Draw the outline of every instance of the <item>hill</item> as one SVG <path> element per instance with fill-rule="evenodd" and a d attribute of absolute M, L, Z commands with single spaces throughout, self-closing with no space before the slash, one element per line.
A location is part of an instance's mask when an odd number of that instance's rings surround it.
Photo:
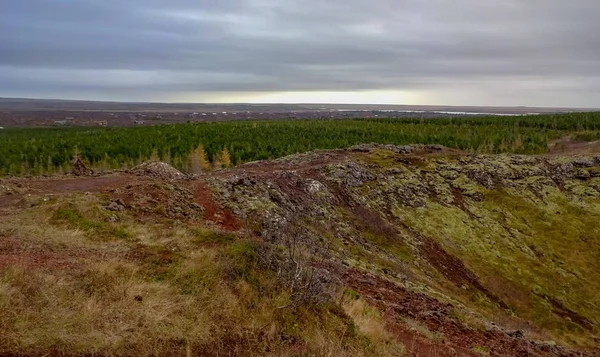
<path fill-rule="evenodd" d="M 148 164 L 130 171 L 117 171 L 90 177 L 14 178 L 0 181 L 0 355 L 106 355 L 137 356 L 162 355 L 319 356 L 594 356 L 599 354 L 600 280 L 597 264 L 600 260 L 600 156 L 472 154 L 435 145 L 372 145 L 357 145 L 345 150 L 315 151 L 193 176 L 181 175 L 164 165 Z"/>

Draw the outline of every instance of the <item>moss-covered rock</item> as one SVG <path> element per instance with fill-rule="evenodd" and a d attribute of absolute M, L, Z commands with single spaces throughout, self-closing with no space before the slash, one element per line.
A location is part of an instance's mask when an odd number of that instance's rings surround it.
<path fill-rule="evenodd" d="M 325 248 L 321 251 L 331 264 L 344 264 L 434 296 L 441 301 L 469 310 L 482 319 L 499 323 L 513 315 L 526 322 L 529 330 L 571 346 L 592 346 L 600 325 L 600 276 L 596 268 L 600 258 L 600 164 L 593 156 L 576 158 L 508 155 L 464 155 L 417 146 L 410 149 L 368 145 L 355 147 L 319 159 L 318 154 L 306 154 L 282 160 L 277 174 L 258 174 L 252 163 L 247 169 L 257 174 L 238 177 L 244 166 L 234 170 L 228 178 L 212 181 L 222 197 L 222 203 L 243 216 L 257 220 L 269 239 L 283 241 L 292 228 L 301 226 L 309 229 L 295 231 L 307 245 L 315 244 Z"/>

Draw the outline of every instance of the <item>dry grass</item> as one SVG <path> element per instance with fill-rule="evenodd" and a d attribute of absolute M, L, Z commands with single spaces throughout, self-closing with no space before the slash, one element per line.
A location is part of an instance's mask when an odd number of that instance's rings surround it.
<path fill-rule="evenodd" d="M 438 332 L 434 332 L 430 330 L 427 326 L 420 322 L 416 320 L 408 318 L 405 318 L 403 321 L 404 323 L 410 330 L 415 332 L 431 341 L 435 343 L 439 343 L 440 344 L 444 342 L 444 337 L 442 333 Z"/>
<path fill-rule="evenodd" d="M 359 332 L 365 336 L 377 346 L 379 356 L 397 356 L 405 353 L 405 349 L 403 345 L 396 341 L 394 337 L 387 331 L 380 313 L 357 296 L 346 296 L 342 305 L 346 313 L 351 317 Z"/>
<path fill-rule="evenodd" d="M 4 284 L 11 286 L 8 294 L 2 293 L 2 310 L 6 312 L 0 323 L 3 328 L 2 346 L 7 353 L 15 346 L 17 351 L 34 354 L 43 350 L 75 355 L 84 354 L 150 355 L 153 351 L 162 355 L 173 349 L 168 345 L 179 344 L 184 340 L 193 340 L 200 344 L 208 341 L 210 334 L 208 322 L 210 317 L 206 311 L 198 308 L 197 299 L 179 294 L 166 284 L 146 282 L 135 265 L 116 261 L 110 261 L 91 265 L 78 273 L 69 276 L 39 272 L 23 267 L 12 267 L 3 272 L 0 278 Z"/>
<path fill-rule="evenodd" d="M 357 318 L 360 332 L 354 331 L 354 325 L 338 305 L 300 306 L 296 309 L 277 309 L 290 301 L 290 294 L 272 272 L 262 266 L 254 255 L 254 242 L 243 237 L 199 227 L 141 224 L 120 212 L 118 222 L 111 222 L 101 207 L 101 199 L 92 195 L 70 195 L 53 199 L 4 217 L 0 236 L 12 241 L 16 247 L 0 251 L 0 256 L 10 260 L 10 264 L 0 265 L 0 354 L 38 355 L 155 356 L 294 356 L 303 355 L 326 356 L 365 356 L 398 355 L 400 350 L 386 333 L 381 322 L 364 306 L 362 316 Z M 109 234 L 116 226 L 128 232 L 124 237 Z"/>

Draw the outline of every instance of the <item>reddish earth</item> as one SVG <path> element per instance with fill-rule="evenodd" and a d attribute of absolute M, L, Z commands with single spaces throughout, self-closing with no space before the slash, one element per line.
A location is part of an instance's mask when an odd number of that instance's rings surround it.
<path fill-rule="evenodd" d="M 0 209 L 18 208 L 18 203 L 25 197 L 25 194 L 33 194 L 42 193 L 47 194 L 77 192 L 86 192 L 97 193 L 123 186 L 135 179 L 129 176 L 116 176 L 86 177 L 70 177 L 60 178 L 7 180 L 8 183 L 15 183 L 21 193 L 8 195 L 0 195 Z"/>
<path fill-rule="evenodd" d="M 450 304 L 444 304 L 426 295 L 409 291 L 383 278 L 354 270 L 348 270 L 343 273 L 343 282 L 358 292 L 363 299 L 383 312 L 386 325 L 407 348 L 410 356 L 426 357 L 433 356 L 447 357 L 456 356 L 482 356 L 473 349 L 480 348 L 487 350 L 490 356 L 578 356 L 579 354 L 564 351 L 558 348 L 533 342 L 520 337 L 514 337 L 499 329 L 489 329 L 485 331 L 471 329 L 458 323 L 449 316 L 453 308 Z M 407 318 L 414 320 L 427 327 L 430 332 L 439 334 L 441 341 L 437 342 L 432 341 L 410 329 L 400 321 Z"/>
<path fill-rule="evenodd" d="M 17 183 L 20 193 L 8 195 L 0 195 L 0 214 L 7 214 L 14 210 L 22 207 L 23 199 L 29 194 L 47 194 L 87 192 L 94 193 L 109 192 L 116 189 L 134 186 L 141 188 L 145 187 L 144 183 L 161 182 L 160 180 L 144 178 L 131 175 L 121 174 L 116 175 L 93 177 L 75 177 L 36 179 L 7 180 L 11 183 Z M 213 199 L 212 194 L 201 181 L 190 185 L 194 193 L 194 201 L 205 208 L 205 220 L 216 223 L 222 228 L 229 231 L 238 231 L 242 225 L 232 213 L 224 209 Z"/>
<path fill-rule="evenodd" d="M 204 220 L 218 224 L 223 229 L 229 231 L 236 231 L 241 228 L 241 224 L 237 218 L 233 216 L 231 212 L 223 209 L 214 199 L 211 192 L 206 187 L 203 183 L 199 182 L 195 184 L 194 197 L 194 201 L 204 207 Z"/>
<path fill-rule="evenodd" d="M 439 272 L 450 281 L 459 287 L 468 288 L 474 288 L 482 292 L 503 309 L 508 309 L 508 306 L 496 296 L 492 294 L 481 284 L 476 275 L 467 268 L 462 261 L 446 252 L 438 243 L 430 239 L 420 237 L 422 241 L 419 249 L 423 257 Z"/>
<path fill-rule="evenodd" d="M 34 191 L 40 191 L 46 193 L 86 192 L 97 193 L 123 186 L 130 182 L 135 178 L 128 176 L 116 176 L 86 177 L 79 177 L 56 179 L 30 180 L 23 182 L 25 186 Z"/>
<path fill-rule="evenodd" d="M 20 203 L 23 198 L 23 195 L 17 194 L 11 194 L 13 195 L 8 195 L 0 196 L 0 215 L 10 213 L 14 208 L 18 207 Z"/>
<path fill-rule="evenodd" d="M 71 249 L 67 248 L 61 249 L 42 247 L 31 247 L 23 245 L 20 241 L 12 237 L 0 236 L 0 270 L 9 266 L 19 266 L 29 268 L 47 270 L 55 270 L 57 269 L 72 270 L 82 265 L 83 261 L 93 257 L 93 252 Z"/>
<path fill-rule="evenodd" d="M 566 318 L 576 323 L 581 326 L 585 329 L 589 331 L 593 331 L 594 325 L 589 319 L 583 317 L 571 310 L 566 307 L 560 302 L 546 295 L 545 298 L 552 306 L 554 313 L 564 318 Z"/>
<path fill-rule="evenodd" d="M 304 155 L 313 155 L 302 159 L 297 164 L 289 161 L 280 160 L 251 162 L 235 168 L 236 171 L 245 173 L 253 177 L 258 178 L 268 177 L 271 178 L 281 171 L 289 171 L 290 166 L 294 165 L 294 171 L 299 172 L 308 172 L 313 171 L 331 163 L 338 162 L 347 157 L 345 150 L 332 150 L 320 152 L 316 155 L 309 153 Z M 231 172 L 227 170 L 211 172 L 207 177 L 227 177 L 231 176 Z"/>
<path fill-rule="evenodd" d="M 587 142 L 583 141 L 575 141 L 570 138 L 562 138 L 557 140 L 551 141 L 548 146 L 549 150 L 549 154 L 554 155 L 576 155 L 593 154 L 597 154 L 600 150 L 600 140 L 598 141 Z"/>
<path fill-rule="evenodd" d="M 0 195 L 0 216 L 5 215 L 24 206 L 26 196 L 30 194 L 49 194 L 68 193 L 83 192 L 98 193 L 125 186 L 129 183 L 142 181 L 147 183 L 148 179 L 125 175 L 108 175 L 110 176 L 90 177 L 72 177 L 50 178 L 42 179 L 38 178 L 34 179 L 12 179 L 6 180 L 7 183 L 15 185 L 18 189 L 18 193 Z"/>

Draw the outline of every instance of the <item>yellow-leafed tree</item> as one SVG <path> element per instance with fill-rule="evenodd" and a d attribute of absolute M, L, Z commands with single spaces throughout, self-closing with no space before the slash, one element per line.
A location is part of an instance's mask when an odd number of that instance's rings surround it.
<path fill-rule="evenodd" d="M 210 171 L 211 169 L 210 163 L 208 159 L 207 160 L 207 155 L 203 145 L 199 145 L 196 149 L 191 152 L 190 157 L 190 164 L 192 173 L 199 173 L 202 171 Z"/>
<path fill-rule="evenodd" d="M 221 153 L 221 166 L 224 168 L 230 167 L 231 165 L 231 159 L 230 154 L 227 148 L 225 147 L 224 147 Z"/>
<path fill-rule="evenodd" d="M 200 164 L 203 171 L 210 171 L 211 168 L 210 163 L 207 157 L 206 151 L 202 145 L 199 145 L 197 149 L 197 155 L 199 159 Z"/>

